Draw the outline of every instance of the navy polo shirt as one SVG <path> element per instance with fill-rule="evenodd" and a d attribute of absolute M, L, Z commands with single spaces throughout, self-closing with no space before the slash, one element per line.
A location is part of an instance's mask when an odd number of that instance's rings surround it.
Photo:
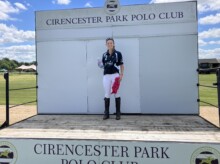
<path fill-rule="evenodd" d="M 111 56 L 109 53 L 109 51 L 105 52 L 103 55 L 102 60 L 104 68 L 104 75 L 106 74 L 110 74 L 119 73 L 119 67 L 117 67 L 123 64 L 123 58 L 121 52 L 114 50 L 114 51 Z"/>

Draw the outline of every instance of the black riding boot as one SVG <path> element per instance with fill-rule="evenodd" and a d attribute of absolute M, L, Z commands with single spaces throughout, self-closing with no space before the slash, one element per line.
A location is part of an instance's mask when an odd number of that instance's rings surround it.
<path fill-rule="evenodd" d="M 121 114 L 120 110 L 121 98 L 119 97 L 120 98 L 115 98 L 116 108 L 116 120 L 120 120 L 121 116 L 120 116 Z"/>
<path fill-rule="evenodd" d="M 104 98 L 105 104 L 105 109 L 104 113 L 103 120 L 105 120 L 109 118 L 109 110 L 110 102 L 110 98 Z"/>

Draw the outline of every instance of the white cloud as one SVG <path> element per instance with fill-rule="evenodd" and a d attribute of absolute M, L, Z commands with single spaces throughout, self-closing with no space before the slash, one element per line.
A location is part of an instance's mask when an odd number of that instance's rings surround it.
<path fill-rule="evenodd" d="M 13 6 L 9 1 L 0 1 L 0 6 L 1 12 L 8 13 L 18 13 L 19 11 L 19 9 L 14 7 Z"/>
<path fill-rule="evenodd" d="M 207 41 L 207 42 L 201 39 L 199 39 L 199 46 L 213 45 L 220 45 L 220 40 L 216 41 Z"/>
<path fill-rule="evenodd" d="M 203 18 L 201 18 L 199 19 L 199 23 L 203 25 L 208 24 L 216 24 L 220 23 L 220 13 L 215 14 L 217 15 L 210 15 Z"/>
<path fill-rule="evenodd" d="M 199 32 L 199 37 L 200 39 L 215 38 L 220 38 L 220 28 L 214 28 L 212 29 L 207 30 L 209 31 L 204 31 L 200 33 Z"/>
<path fill-rule="evenodd" d="M 70 4 L 71 2 L 71 0 L 55 0 L 57 1 L 52 1 L 53 4 L 66 5 Z"/>
<path fill-rule="evenodd" d="M 28 7 L 32 5 L 29 3 L 26 4 Z"/>
<path fill-rule="evenodd" d="M 23 4 L 19 3 L 15 3 L 14 5 L 10 3 L 10 2 L 6 0 L 4 1 L 0 0 L 0 20 L 16 20 L 13 18 L 11 18 L 10 14 L 18 13 L 22 10 L 27 10 L 27 9 Z"/>
<path fill-rule="evenodd" d="M 208 44 L 211 45 L 220 45 L 220 40 L 218 41 L 209 41 Z"/>
<path fill-rule="evenodd" d="M 201 12 L 211 11 L 215 11 L 220 9 L 220 0 L 200 0 L 196 1 L 198 2 L 198 11 Z M 192 1 L 190 0 L 151 0 L 150 4 L 151 3 L 159 3 L 174 2 L 179 2 L 188 1 Z"/>
<path fill-rule="evenodd" d="M 216 49 L 207 50 L 201 49 L 199 49 L 199 58 L 220 58 L 220 48 L 216 48 Z"/>
<path fill-rule="evenodd" d="M 12 17 L 11 19 L 9 15 L 5 13 L 0 11 L 0 20 L 12 20 Z"/>
<path fill-rule="evenodd" d="M 207 42 L 203 41 L 205 40 L 200 39 L 198 40 L 199 46 L 203 46 L 207 45 Z"/>
<path fill-rule="evenodd" d="M 198 42 L 200 47 L 206 46 L 206 48 L 210 46 L 210 45 L 214 45 L 216 46 L 220 45 L 220 39 L 219 40 L 218 38 L 220 38 L 220 28 L 219 29 L 213 28 L 215 29 L 209 29 L 208 31 L 204 31 L 200 33 L 199 34 L 199 40 Z M 199 49 L 199 57 L 202 58 L 220 58 L 220 48 L 215 48 L 217 49 L 210 49 L 206 50 L 202 49 Z M 210 41 L 210 39 L 214 39 L 213 38 L 215 39 Z M 218 39 L 216 41 L 216 38 Z"/>
<path fill-rule="evenodd" d="M 37 60 L 34 58 L 36 58 L 35 51 L 35 46 L 33 45 L 22 45 L 20 46 L 16 46 L 4 47 L 0 47 L 0 59 L 7 57 L 8 58 L 16 60 L 20 62 L 21 61 L 29 62 Z"/>
<path fill-rule="evenodd" d="M 29 6 L 28 7 L 32 5 L 26 1 L 23 2 L 27 5 L 25 6 Z"/>
<path fill-rule="evenodd" d="M 198 0 L 198 10 L 201 12 L 211 11 L 215 11 L 220 9 L 220 1 L 218 0 Z"/>
<path fill-rule="evenodd" d="M 12 26 L 8 26 L 4 24 L 0 24 L 0 44 L 9 43 L 20 43 L 28 41 L 34 41 L 35 37 L 35 32 L 33 31 L 28 31 L 18 30 L 16 27 Z"/>
<path fill-rule="evenodd" d="M 14 3 L 16 7 L 23 10 L 27 10 L 27 8 L 22 4 L 17 2 L 15 3 Z"/>
<path fill-rule="evenodd" d="M 91 3 L 92 2 L 88 2 L 83 6 L 86 7 L 93 7 Z"/>

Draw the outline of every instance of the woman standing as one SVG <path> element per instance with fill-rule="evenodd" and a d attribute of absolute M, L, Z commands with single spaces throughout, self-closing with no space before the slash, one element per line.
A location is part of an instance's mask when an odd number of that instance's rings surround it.
<path fill-rule="evenodd" d="M 104 73 L 103 82 L 105 94 L 104 103 L 105 101 L 105 109 L 104 113 L 103 120 L 105 120 L 109 118 L 109 114 L 110 98 L 112 92 L 112 88 L 117 79 L 119 80 L 119 83 L 121 81 L 123 77 L 124 67 L 123 62 L 123 58 L 121 52 L 115 50 L 115 43 L 113 38 L 107 38 L 106 40 L 107 52 L 104 53 L 102 57 L 102 61 L 104 68 Z M 120 120 L 120 110 L 121 100 L 118 89 L 117 91 L 114 91 L 115 100 L 116 108 L 116 120 Z"/>

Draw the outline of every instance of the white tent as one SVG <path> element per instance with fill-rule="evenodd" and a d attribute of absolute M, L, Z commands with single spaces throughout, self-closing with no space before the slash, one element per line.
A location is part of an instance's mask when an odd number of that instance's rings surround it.
<path fill-rule="evenodd" d="M 32 69 L 36 71 L 36 66 L 35 65 L 31 65 L 27 67 L 29 68 L 27 69 Z"/>
<path fill-rule="evenodd" d="M 37 66 L 33 65 L 28 66 L 22 65 L 19 67 L 15 69 L 26 70 L 32 69 L 36 71 L 36 67 Z"/>
<path fill-rule="evenodd" d="M 27 69 L 27 66 L 23 65 L 22 65 L 19 67 L 15 69 L 19 69 L 23 70 Z"/>

